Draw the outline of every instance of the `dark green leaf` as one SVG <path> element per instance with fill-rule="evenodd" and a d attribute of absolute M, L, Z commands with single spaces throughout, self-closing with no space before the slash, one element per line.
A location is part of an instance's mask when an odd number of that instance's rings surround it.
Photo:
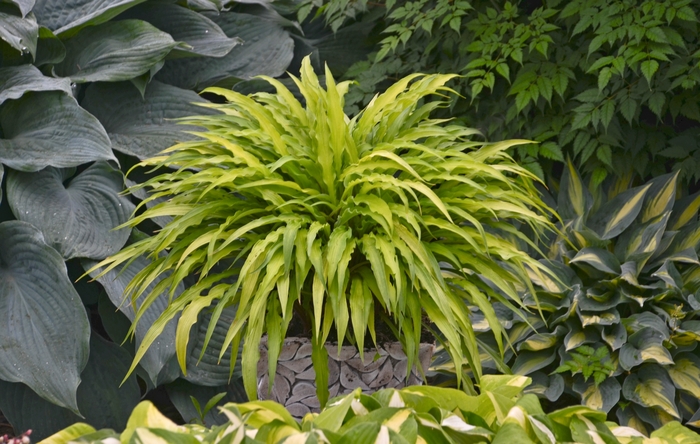
<path fill-rule="evenodd" d="M 213 21 L 202 15 L 184 7 L 165 1 L 150 1 L 137 6 L 124 13 L 120 18 L 140 19 L 171 35 L 175 41 L 187 43 L 188 47 L 175 49 L 175 51 L 212 57 L 222 57 L 229 53 L 234 47 L 242 42 L 236 38 L 229 38 Z"/>
<path fill-rule="evenodd" d="M 581 396 L 582 404 L 596 410 L 601 410 L 609 413 L 611 409 L 616 406 L 620 399 L 621 386 L 616 378 L 607 378 L 598 386 L 591 381 L 586 382 L 579 376 L 572 386 L 573 390 Z"/>
<path fill-rule="evenodd" d="M 231 38 L 239 38 L 244 41 L 225 56 L 217 59 L 205 58 L 185 58 L 168 60 L 156 77 L 160 81 L 186 89 L 201 89 L 227 79 L 249 79 L 257 75 L 265 75 L 276 77 L 284 73 L 292 59 L 294 43 L 289 34 L 278 21 L 250 14 L 227 12 L 217 16 L 207 15 Z"/>
<path fill-rule="evenodd" d="M 36 54 L 37 42 L 39 29 L 33 14 L 23 18 L 0 12 L 0 39 L 8 43 L 13 48 L 20 52 L 22 55 L 31 54 L 33 58 Z"/>
<path fill-rule="evenodd" d="M 67 259 L 78 257 L 102 259 L 119 251 L 129 237 L 129 229 L 113 230 L 127 220 L 135 207 L 127 197 L 118 195 L 124 188 L 123 175 L 117 170 L 112 169 L 107 163 L 96 163 L 64 185 L 71 172 L 48 168 L 36 173 L 12 172 L 8 175 L 7 184 L 8 201 L 16 218 L 30 223 L 41 230 L 47 243 L 53 247 Z"/>
<path fill-rule="evenodd" d="M 185 116 L 214 114 L 219 112 L 195 105 L 198 103 L 208 103 L 195 93 L 153 81 L 149 85 L 143 98 L 135 87 L 126 82 L 110 84 L 102 83 L 93 84 L 88 87 L 81 105 L 100 120 L 112 141 L 114 149 L 143 159 L 153 156 L 180 141 L 188 140 L 194 137 L 183 132 L 197 129 L 197 128 L 178 124 L 174 119 Z"/>
<path fill-rule="evenodd" d="M 3 2 L 8 3 L 8 2 L 17 6 L 21 13 L 23 18 L 28 14 L 29 14 L 34 6 L 36 0 L 3 0 Z"/>
<path fill-rule="evenodd" d="M 556 350 L 551 350 L 533 351 L 535 352 L 525 351 L 519 353 L 512 367 L 513 374 L 527 375 L 543 368 L 554 362 L 556 355 Z"/>
<path fill-rule="evenodd" d="M 152 347 L 150 347 L 140 362 L 154 385 L 173 380 L 180 373 L 167 372 L 163 374 L 162 370 L 175 355 L 175 329 L 177 318 L 168 323 Z M 119 269 L 111 271 L 96 280 L 104 287 L 112 303 L 124 313 L 131 322 L 135 319 L 135 313 L 132 304 L 123 300 L 125 295 L 125 288 L 135 275 L 149 263 L 148 259 L 139 257 L 123 271 Z M 164 311 L 168 304 L 168 295 L 167 291 L 158 296 L 141 318 L 135 329 L 135 347 L 139 347 L 146 333 L 156 319 Z M 97 263 L 89 260 L 83 260 L 83 266 L 86 270 L 91 268 Z M 164 278 L 160 277 L 148 287 L 147 294 Z M 184 289 L 182 284 L 175 290 L 174 297 L 178 296 Z M 100 272 L 98 270 L 90 274 L 94 277 Z"/>
<path fill-rule="evenodd" d="M 76 390 L 80 381 L 80 373 L 87 363 L 90 331 L 87 316 L 79 296 L 69 280 L 63 258 L 44 242 L 41 232 L 28 223 L 17 221 L 0 223 L 0 312 L 6 315 L 0 326 L 0 335 L 3 345 L 0 349 L 0 378 L 6 381 L 24 383 L 45 399 L 77 412 Z"/>
<path fill-rule="evenodd" d="M 45 77 L 38 69 L 31 65 L 22 65 L 14 67 L 0 68 L 0 84 L 3 88 L 0 92 L 0 104 L 9 99 L 18 99 L 25 93 L 29 91 L 62 91 L 68 94 L 72 94 L 69 79 L 61 78 Z"/>
<path fill-rule="evenodd" d="M 26 94 L 19 99 L 5 102 L 0 110 L 0 126 L 4 135 L 0 142 L 0 162 L 14 169 L 24 171 L 37 171 L 49 166 L 62 168 L 71 167 L 98 160 L 116 160 L 111 150 L 109 138 L 96 118 L 78 106 L 73 98 L 63 93 L 50 91 Z"/>
<path fill-rule="evenodd" d="M 75 82 L 116 81 L 127 80 L 148 72 L 153 66 L 162 61 L 165 57 L 177 44 L 169 34 L 160 31 L 148 23 L 138 20 L 123 20 L 89 27 L 82 30 L 65 42 L 66 58 L 54 68 L 59 75 L 70 78 Z"/>
<path fill-rule="evenodd" d="M 40 24 L 47 27 L 57 34 L 63 37 L 68 37 L 84 27 L 104 23 L 127 9 L 145 1 L 146 0 L 99 0 L 95 1 L 75 0 L 37 0 L 33 10 Z"/>
<path fill-rule="evenodd" d="M 607 250 L 601 248 L 587 247 L 579 251 L 571 261 L 575 263 L 579 262 L 587 264 L 602 272 L 616 275 L 620 273 L 620 264 L 614 254 Z"/>
<path fill-rule="evenodd" d="M 641 210 L 645 195 L 651 184 L 638 187 L 622 192 L 608 202 L 602 205 L 590 218 L 588 222 L 588 226 L 600 235 L 602 239 L 611 239 L 617 236 L 630 226 Z"/>

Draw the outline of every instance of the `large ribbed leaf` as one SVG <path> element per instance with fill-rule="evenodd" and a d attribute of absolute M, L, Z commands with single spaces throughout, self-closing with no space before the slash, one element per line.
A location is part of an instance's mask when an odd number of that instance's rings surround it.
<path fill-rule="evenodd" d="M 46 64 L 55 64 L 60 62 L 65 58 L 66 52 L 65 47 L 61 41 L 52 31 L 47 28 L 42 26 L 39 30 L 39 39 L 37 45 L 37 53 L 34 64 L 38 66 Z"/>
<path fill-rule="evenodd" d="M 64 34 L 64 37 L 73 34 L 83 27 L 103 23 L 107 21 L 129 8 L 146 0 L 37 0 L 33 10 L 40 24 L 46 26 L 57 34 Z"/>
<path fill-rule="evenodd" d="M 69 280 L 63 258 L 54 250 L 46 244 L 40 231 L 28 223 L 19 221 L 11 221 L 0 224 L 0 336 L 2 343 L 0 350 L 0 379 L 12 382 L 23 382 L 44 398 L 58 405 L 77 410 L 76 390 L 80 381 L 80 374 L 88 359 L 89 324 L 86 313 L 79 296 Z"/>
<path fill-rule="evenodd" d="M 33 58 L 36 54 L 36 49 L 39 29 L 33 14 L 23 18 L 0 11 L 0 39 L 5 41 L 13 48 L 19 51 L 23 54 L 31 54 Z"/>
<path fill-rule="evenodd" d="M 87 422 L 97 428 L 115 428 L 119 430 L 123 429 L 132 410 L 140 399 L 140 390 L 135 376 L 130 377 L 124 384 L 120 385 L 131 359 L 128 353 L 116 344 L 104 340 L 97 334 L 92 334 L 90 342 L 90 358 L 81 375 L 82 380 L 77 392 L 78 405 L 83 419 L 67 410 L 52 404 L 40 398 L 27 387 L 20 384 L 12 384 L 0 381 L 0 407 L 17 430 L 33 429 L 32 438 L 40 440 L 62 428 L 79 421 Z"/>
<path fill-rule="evenodd" d="M 656 407 L 676 418 L 681 419 L 675 404 L 675 387 L 667 372 L 661 367 L 653 364 L 644 366 L 637 372 L 629 375 L 625 380 L 622 387 L 623 395 L 629 400 L 643 407 Z"/>
<path fill-rule="evenodd" d="M 129 300 L 124 301 L 125 288 L 134 276 L 151 262 L 143 257 L 139 257 L 122 272 L 118 270 L 114 270 L 97 279 L 103 286 L 112 303 L 117 307 L 133 322 L 135 315 L 134 309 Z M 177 320 L 175 319 L 169 323 L 140 361 L 141 366 L 145 369 L 153 383 L 157 385 L 163 381 L 158 381 L 158 377 L 162 369 L 175 354 L 174 342 L 175 338 L 175 327 Z M 146 332 L 160 315 L 168 304 L 168 294 L 166 292 L 158 296 L 137 324 L 135 334 L 135 345 L 137 350 Z M 87 270 L 95 266 L 96 262 L 85 260 L 82 265 Z M 176 298 L 184 288 L 181 284 L 174 293 Z M 162 277 L 149 286 L 148 291 L 152 290 Z M 90 274 L 94 276 L 99 275 L 99 269 Z"/>
<path fill-rule="evenodd" d="M 10 3 L 16 5 L 20 11 L 23 17 L 27 15 L 31 11 L 35 4 L 35 0 L 4 0 L 1 2 Z"/>
<path fill-rule="evenodd" d="M 16 170 L 29 171 L 37 171 L 49 166 L 64 168 L 71 167 L 98 160 L 116 160 L 111 150 L 109 138 L 97 119 L 78 106 L 73 98 L 61 92 L 49 91 L 26 94 L 19 99 L 6 102 L 0 110 L 0 125 L 5 138 L 0 140 L 0 162 Z"/>
<path fill-rule="evenodd" d="M 7 182 L 7 198 L 16 218 L 31 223 L 42 231 L 47 242 L 67 259 L 78 257 L 101 259 L 117 252 L 126 242 L 130 233 L 129 229 L 113 230 L 128 219 L 135 207 L 127 197 L 118 195 L 124 188 L 123 174 L 102 161 L 93 165 L 71 180 L 68 184 L 64 184 L 71 176 L 73 171 L 48 168 L 36 173 L 9 172 Z"/>
<path fill-rule="evenodd" d="M 588 226 L 601 236 L 602 239 L 611 239 L 617 236 L 630 226 L 634 221 L 641 209 L 647 191 L 651 185 L 647 184 L 623 192 L 619 194 L 611 200 L 600 207 L 589 219 Z"/>
<path fill-rule="evenodd" d="M 674 365 L 668 367 L 668 372 L 675 385 L 678 389 L 684 390 L 690 393 L 695 397 L 700 399 L 700 358 L 692 353 L 687 353 L 676 356 Z"/>
<path fill-rule="evenodd" d="M 591 266 L 596 269 L 605 273 L 614 274 L 620 274 L 620 264 L 616 257 L 609 251 L 601 248 L 587 247 L 579 251 L 571 261 L 577 263 L 584 263 Z"/>
<path fill-rule="evenodd" d="M 141 20 L 124 20 L 89 27 L 82 30 L 73 37 L 64 42 L 66 47 L 66 58 L 54 68 L 60 76 L 70 77 L 73 82 L 117 81 L 128 80 L 147 72 L 155 65 L 162 61 L 172 48 L 177 45 L 170 35 Z"/>
<path fill-rule="evenodd" d="M 190 115 L 205 115 L 219 112 L 192 104 L 207 102 L 194 92 L 153 81 L 148 86 L 143 98 L 137 89 L 128 83 L 108 84 L 101 83 L 90 85 L 87 89 L 82 106 L 100 120 L 112 141 L 113 149 L 144 159 L 150 157 L 180 141 L 194 138 L 183 131 L 196 129 L 191 126 L 178 125 L 173 119 Z"/>
<path fill-rule="evenodd" d="M 142 4 L 128 11 L 120 17 L 144 20 L 161 30 L 171 35 L 176 41 L 185 43 L 190 46 L 176 49 L 176 53 L 187 53 L 212 57 L 223 57 L 242 41 L 236 38 L 229 38 L 218 25 L 208 18 L 196 12 L 173 3 L 167 1 L 153 1 Z"/>
<path fill-rule="evenodd" d="M 235 310 L 228 308 L 223 311 L 214 329 L 211 339 L 200 360 L 204 342 L 211 315 L 202 316 L 197 328 L 193 329 L 193 337 L 190 341 L 187 359 L 187 373 L 184 378 L 193 383 L 206 386 L 220 386 L 228 384 L 230 377 L 231 351 L 227 350 L 220 361 L 219 355 L 229 327 L 235 318 Z"/>
<path fill-rule="evenodd" d="M 159 80 L 186 89 L 200 89 L 230 78 L 249 79 L 258 75 L 278 76 L 284 73 L 292 59 L 294 43 L 289 34 L 278 21 L 250 14 L 228 12 L 220 15 L 208 15 L 229 37 L 242 39 L 243 43 L 234 48 L 226 56 L 217 59 L 205 58 L 188 58 L 168 60 L 163 69 L 155 76 Z"/>
<path fill-rule="evenodd" d="M 68 94 L 72 94 L 70 80 L 65 78 L 61 78 L 45 77 L 36 67 L 26 64 L 14 67 L 8 67 L 0 69 L 0 84 L 3 88 L 0 92 L 0 104 L 9 99 L 18 99 L 25 93 L 29 91 L 63 91 Z"/>

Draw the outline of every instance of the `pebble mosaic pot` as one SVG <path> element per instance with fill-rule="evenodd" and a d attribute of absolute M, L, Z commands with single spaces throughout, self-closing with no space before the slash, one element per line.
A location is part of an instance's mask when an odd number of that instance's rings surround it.
<path fill-rule="evenodd" d="M 421 343 L 418 359 L 422 372 L 415 364 L 407 379 L 407 358 L 399 342 L 385 344 L 374 349 L 365 349 L 363 361 L 355 346 L 342 346 L 339 354 L 336 344 L 327 344 L 329 376 L 329 398 L 349 393 L 358 387 L 368 394 L 384 388 L 402 388 L 409 385 L 422 385 L 423 375 L 428 369 L 435 348 L 433 344 Z M 308 412 L 320 412 L 320 403 L 316 394 L 315 375 L 311 359 L 312 345 L 309 339 L 292 337 L 285 339 L 282 347 L 272 388 L 269 390 L 269 380 L 267 354 L 267 342 L 264 338 L 260 346 L 260 360 L 258 364 L 258 398 L 272 400 L 285 406 L 294 417 L 301 418 Z"/>

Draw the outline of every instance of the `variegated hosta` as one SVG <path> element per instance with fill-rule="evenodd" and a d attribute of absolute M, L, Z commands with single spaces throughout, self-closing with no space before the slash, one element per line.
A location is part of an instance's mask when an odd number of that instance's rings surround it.
<path fill-rule="evenodd" d="M 522 140 L 487 144 L 476 140 L 478 131 L 428 117 L 431 111 L 447 102 L 426 100 L 428 96 L 452 93 L 445 85 L 453 75 L 412 75 L 397 82 L 351 120 L 343 112 L 343 98 L 349 82 L 336 84 L 327 69 L 324 90 L 306 58 L 302 64 L 301 79 L 293 79 L 305 101 L 303 105 L 278 80 L 264 78 L 276 88 L 276 94 L 260 93 L 248 96 L 215 87 L 206 91 L 226 97 L 228 104 L 206 105 L 223 113 L 189 118 L 182 122 L 202 128 L 198 140 L 184 142 L 141 164 L 145 167 L 166 167 L 171 169 L 142 185 L 152 190 L 151 200 L 163 200 L 125 224 L 132 227 L 150 218 L 170 216 L 174 219 L 154 236 L 135 243 L 98 265 L 108 271 L 144 254 L 153 260 L 131 282 L 127 290 L 134 301 L 156 278 L 163 278 L 138 308 L 137 319 L 161 290 L 176 287 L 186 276 L 195 274 L 199 280 L 171 303 L 142 342 L 134 366 L 168 320 L 180 313 L 176 343 L 180 364 L 184 363 L 190 327 L 202 311 L 213 305 L 212 327 L 225 307 L 238 306 L 222 351 L 243 341 L 242 363 L 244 383 L 249 396 L 255 397 L 260 339 L 267 333 L 270 372 L 272 376 L 289 323 L 298 312 L 310 325 L 313 347 L 312 355 L 321 405 L 327 400 L 327 352 L 323 345 L 334 326 L 338 340 L 349 339 L 362 351 L 368 331 L 376 346 L 375 315 L 386 321 L 404 346 L 410 370 L 416 361 L 424 313 L 439 330 L 454 361 L 479 366 L 476 342 L 463 299 L 469 300 L 495 320 L 490 300 L 519 301 L 515 287 L 530 284 L 526 268 L 546 270 L 516 246 L 516 241 L 532 243 L 515 224 L 528 226 L 537 233 L 550 227 L 548 210 L 533 185 L 534 176 L 514 163 L 505 151 Z"/>
<path fill-rule="evenodd" d="M 135 408 L 124 431 L 120 435 L 112 430 L 97 430 L 86 424 L 78 423 L 50 437 L 46 442 L 61 444 L 76 442 L 95 444 L 110 444 L 114 442 L 198 442 L 204 444 L 228 443 L 233 444 L 322 444 L 371 443 L 375 444 L 404 443 L 432 444 L 469 443 L 521 443 L 544 444 L 571 443 L 641 444 L 694 444 L 700 441 L 700 435 L 676 422 L 670 423 L 655 431 L 648 437 L 633 429 L 608 422 L 604 413 L 582 406 L 578 406 L 545 413 L 534 394 L 522 395 L 523 388 L 531 382 L 530 378 L 514 375 L 486 375 L 482 380 L 479 396 L 469 396 L 459 390 L 425 386 L 381 390 L 371 395 L 363 394 L 359 388 L 345 396 L 334 398 L 319 415 L 305 415 L 300 425 L 282 405 L 269 401 L 256 401 L 239 404 L 230 403 L 220 408 L 221 425 L 208 428 L 198 424 L 179 426 L 167 419 L 147 400 Z"/>
<path fill-rule="evenodd" d="M 515 372 L 532 376 L 535 381 L 533 389 L 553 401 L 558 400 L 564 391 L 590 406 L 609 412 L 614 410 L 620 422 L 648 432 L 674 419 L 700 426 L 700 358 L 697 347 L 700 336 L 699 298 L 700 272 L 697 251 L 700 246 L 700 223 L 697 216 L 700 200 L 699 194 L 676 200 L 676 174 L 661 176 L 641 186 L 630 188 L 618 182 L 592 195 L 583 184 L 576 170 L 569 163 L 561 182 L 557 208 L 564 221 L 565 239 L 556 239 L 551 244 L 549 265 L 569 289 L 552 280 L 538 281 L 537 303 L 546 313 L 547 326 L 537 318 L 530 319 L 539 332 L 534 332 L 522 321 L 497 308 L 518 353 L 506 360 Z M 526 305 L 536 306 L 535 301 L 523 294 Z"/>

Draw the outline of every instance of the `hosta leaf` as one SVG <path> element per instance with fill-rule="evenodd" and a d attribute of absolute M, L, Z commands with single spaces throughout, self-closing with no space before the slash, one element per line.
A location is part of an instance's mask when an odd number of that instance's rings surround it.
<path fill-rule="evenodd" d="M 558 211 L 564 220 L 570 220 L 579 216 L 583 216 L 589 211 L 593 204 L 593 199 L 590 192 L 584 185 L 578 172 L 570 160 L 568 160 L 562 176 L 558 198 Z"/>
<path fill-rule="evenodd" d="M 46 242 L 62 254 L 65 259 L 79 257 L 102 259 L 119 251 L 129 237 L 129 229 L 113 230 L 128 219 L 134 207 L 128 197 L 118 195 L 124 188 L 124 180 L 121 172 L 112 168 L 105 163 L 99 161 L 72 179 L 68 185 L 63 184 L 70 176 L 71 171 L 48 168 L 36 173 L 12 172 L 8 173 L 7 186 L 8 200 L 16 218 L 31 223 L 42 231 Z"/>
<path fill-rule="evenodd" d="M 11 382 L 22 382 L 30 387 L 43 398 L 77 412 L 76 390 L 80 381 L 80 373 L 86 364 L 88 357 L 89 324 L 86 313 L 79 296 L 69 280 L 63 258 L 44 242 L 41 232 L 26 222 L 11 221 L 0 224 L 0 311 L 3 315 L 0 330 L 3 345 L 0 349 L 0 379 Z"/>
<path fill-rule="evenodd" d="M 82 30 L 73 37 L 65 41 L 66 53 L 65 59 L 54 67 L 58 75 L 71 78 L 73 82 L 119 81 L 131 79 L 147 72 L 155 65 L 162 61 L 165 57 L 177 44 L 170 35 L 143 21 L 137 20 L 124 20 L 89 27 Z"/>
<path fill-rule="evenodd" d="M 556 401 L 564 393 L 565 385 L 563 377 L 557 373 L 550 376 L 542 372 L 535 372 L 529 375 L 532 379 L 532 384 L 525 389 L 524 393 L 533 393 L 539 396 L 543 396 L 551 401 Z"/>
<path fill-rule="evenodd" d="M 582 404 L 594 409 L 609 412 L 612 408 L 616 406 L 620 399 L 621 386 L 616 378 L 607 378 L 601 384 L 596 386 L 591 379 L 587 383 L 581 378 L 577 378 L 572 387 L 574 391 L 578 393 L 581 397 Z"/>
<path fill-rule="evenodd" d="M 573 324 L 570 331 L 567 334 L 564 339 L 565 350 L 568 351 L 573 350 L 584 344 L 591 344 L 597 342 L 598 338 L 593 328 L 587 328 L 581 329 L 577 324 Z"/>
<path fill-rule="evenodd" d="M 194 92 L 181 89 L 152 80 L 148 87 L 143 98 L 136 88 L 127 82 L 110 84 L 104 83 L 93 84 L 88 87 L 81 105 L 100 120 L 110 137 L 114 149 L 143 159 L 151 157 L 178 142 L 191 139 L 194 137 L 183 132 L 194 129 L 195 127 L 177 124 L 174 119 L 186 116 L 215 114 L 219 112 L 194 105 L 207 102 Z"/>
<path fill-rule="evenodd" d="M 700 208 L 700 191 L 692 195 L 687 196 L 676 201 L 673 207 L 673 211 L 668 225 L 671 230 L 678 230 L 684 226 L 687 223 L 695 218 Z"/>
<path fill-rule="evenodd" d="M 600 207 L 589 219 L 588 226 L 600 235 L 601 238 L 605 240 L 616 237 L 631 225 L 641 210 L 645 195 L 651 184 L 643 185 L 620 193 L 611 200 Z"/>
<path fill-rule="evenodd" d="M 513 374 L 523 375 L 527 375 L 543 368 L 554 362 L 556 355 L 556 350 L 552 349 L 553 350 L 532 351 L 524 351 L 519 353 L 512 367 Z"/>
<path fill-rule="evenodd" d="M 0 92 L 0 104 L 9 99 L 18 99 L 25 93 L 29 91 L 62 91 L 68 94 L 72 94 L 70 79 L 62 78 L 45 77 L 36 67 L 26 64 L 21 66 L 0 68 L 0 84 L 3 88 Z"/>
<path fill-rule="evenodd" d="M 596 325 L 605 326 L 617 324 L 620 320 L 620 316 L 618 311 L 614 309 L 602 312 L 587 312 L 579 311 L 579 317 L 581 321 L 581 325 L 585 328 L 587 326 L 592 325 Z"/>
<path fill-rule="evenodd" d="M 664 335 L 651 327 L 646 327 L 628 337 L 628 343 L 623 346 L 620 351 L 620 364 L 624 369 L 629 370 L 635 366 L 643 362 L 653 361 L 663 365 L 673 364 L 673 360 L 669 351 L 663 345 Z"/>
<path fill-rule="evenodd" d="M 625 262 L 632 261 L 637 263 L 639 267 L 643 266 L 650 257 L 659 250 L 662 244 L 662 240 L 670 214 L 670 211 L 658 216 L 654 217 L 642 225 L 630 230 L 622 235 L 615 248 L 616 254 Z"/>
<path fill-rule="evenodd" d="M 98 160 L 116 160 L 111 150 L 109 138 L 96 118 L 78 106 L 73 98 L 63 93 L 51 91 L 26 94 L 19 99 L 6 102 L 0 110 L 0 123 L 4 137 L 0 142 L 0 162 L 14 169 L 24 171 L 37 171 L 49 166 L 62 168 L 71 167 Z"/>
<path fill-rule="evenodd" d="M 167 392 L 170 399 L 186 422 L 190 422 L 194 419 L 199 419 L 199 415 L 193 403 L 191 396 L 197 399 L 202 409 L 213 398 L 220 393 L 224 393 L 227 395 L 217 403 L 218 407 L 228 402 L 246 402 L 245 391 L 234 383 L 226 386 L 210 387 L 193 384 L 182 379 L 178 379 L 166 385 Z M 227 417 L 222 414 L 216 406 L 208 411 L 204 418 L 205 425 L 209 427 L 216 425 L 224 425 L 227 421 Z"/>
<path fill-rule="evenodd" d="M 644 203 L 639 216 L 642 224 L 654 218 L 670 211 L 674 206 L 676 191 L 676 185 L 679 171 L 657 177 L 650 181 L 651 186 L 645 196 Z"/>
<path fill-rule="evenodd" d="M 678 389 L 685 390 L 700 400 L 700 359 L 695 354 L 689 353 L 685 353 L 675 357 L 675 363 L 667 368 L 669 375 Z"/>
<path fill-rule="evenodd" d="M 24 17 L 31 11 L 35 4 L 35 0 L 3 0 L 4 2 L 8 2 L 16 5 L 19 9 L 23 17 Z"/>
<path fill-rule="evenodd" d="M 128 353 L 116 344 L 104 340 L 97 334 L 92 334 L 90 341 L 90 360 L 81 375 L 82 380 L 77 392 L 78 405 L 83 418 L 57 406 L 51 404 L 35 395 L 25 385 L 1 383 L 0 388 L 7 399 L 0 404 L 16 428 L 24 430 L 33 429 L 32 438 L 40 439 L 48 434 L 81 420 L 88 422 L 98 428 L 114 427 L 120 430 L 125 427 L 131 411 L 138 403 L 141 396 L 139 386 L 135 376 L 131 376 L 124 384 L 120 385 L 131 359 Z"/>
<path fill-rule="evenodd" d="M 211 317 L 211 314 L 204 315 L 193 330 L 193 336 L 190 341 L 187 357 L 187 373 L 183 379 L 198 385 L 209 386 L 218 386 L 227 385 L 230 381 L 231 349 L 227 349 L 220 360 L 219 358 L 221 350 L 229 328 L 235 316 L 235 309 L 228 308 L 223 310 L 214 330 L 207 347 L 202 356 L 202 349 Z M 238 368 L 233 378 L 240 378 L 240 369 Z M 236 362 L 240 367 L 240 361 L 238 357 Z"/>
<path fill-rule="evenodd" d="M 660 366 L 651 364 L 643 366 L 635 373 L 628 375 L 623 384 L 622 390 L 625 398 L 643 407 L 656 407 L 676 418 L 681 419 L 675 404 L 675 387 L 667 372 Z"/>
<path fill-rule="evenodd" d="M 53 32 L 47 28 L 43 26 L 39 28 L 39 39 L 37 43 L 37 52 L 34 63 L 37 66 L 41 66 L 45 64 L 55 64 L 60 62 L 64 59 L 66 54 L 65 47 L 63 44 Z"/>
<path fill-rule="evenodd" d="M 518 345 L 518 350 L 523 350 L 536 351 L 545 350 L 552 347 L 557 344 L 559 337 L 564 334 L 565 328 L 561 326 L 557 326 L 553 332 L 549 333 L 536 333 L 532 335 Z"/>
<path fill-rule="evenodd" d="M 605 328 L 602 333 L 602 338 L 610 347 L 612 351 L 618 350 L 623 344 L 627 342 L 627 332 L 625 328 L 622 324 L 616 324 L 616 325 Z"/>
<path fill-rule="evenodd" d="M 133 306 L 127 301 L 123 301 L 126 287 L 136 274 L 149 264 L 149 260 L 143 257 L 138 257 L 125 270 L 115 269 L 96 279 L 104 288 L 112 303 L 133 322 L 135 315 Z M 161 370 L 175 355 L 174 343 L 177 318 L 168 323 L 163 331 L 146 353 L 139 363 L 145 369 L 154 385 L 158 385 L 163 382 L 158 378 L 169 377 L 168 375 L 161 375 Z M 135 335 L 135 345 L 138 349 L 146 333 L 153 323 L 164 310 L 168 304 L 168 296 L 167 291 L 158 296 L 141 318 L 136 326 Z M 89 260 L 83 260 L 83 267 L 87 270 L 92 268 L 97 263 Z M 175 291 L 174 297 L 178 297 L 185 287 L 181 283 Z M 149 286 L 146 294 L 152 290 L 162 279 L 162 276 Z M 99 269 L 90 274 L 93 277 L 99 275 Z"/>
<path fill-rule="evenodd" d="M 38 34 L 39 29 L 33 13 L 24 18 L 19 17 L 5 13 L 0 11 L 0 38 L 22 54 L 31 54 L 33 58 L 36 54 Z"/>
<path fill-rule="evenodd" d="M 109 20 L 129 8 L 146 0 L 97 0 L 93 1 L 79 0 L 37 0 L 33 10 L 41 25 L 48 27 L 58 35 L 62 33 L 64 38 L 73 34 L 83 27 L 103 23 Z"/>
<path fill-rule="evenodd" d="M 571 262 L 575 263 L 579 262 L 588 264 L 596 269 L 605 273 L 618 275 L 620 272 L 620 264 L 614 254 L 607 250 L 601 248 L 587 247 L 579 251 L 573 259 L 571 259 Z"/>
<path fill-rule="evenodd" d="M 288 32 L 275 20 L 249 14 L 227 12 L 220 15 L 207 15 L 231 38 L 240 38 L 244 43 L 237 46 L 225 56 L 217 59 L 205 58 L 185 58 L 169 60 L 155 78 L 160 81 L 186 89 L 202 89 L 229 78 L 242 79 L 249 79 L 257 75 L 276 77 L 284 73 L 292 59 L 294 43 Z"/>
<path fill-rule="evenodd" d="M 679 422 L 673 421 L 664 425 L 650 434 L 650 438 L 654 439 L 669 440 L 673 440 L 670 442 L 675 442 L 679 444 L 691 444 L 696 442 L 700 442 L 700 435 L 691 430 L 687 427 L 682 426 Z"/>
<path fill-rule="evenodd" d="M 122 14 L 121 18 L 127 18 L 144 20 L 159 29 L 171 35 L 175 41 L 187 43 L 188 47 L 181 47 L 176 49 L 173 55 L 180 52 L 212 57 L 222 57 L 229 53 L 234 47 L 242 42 L 236 38 L 229 38 L 214 22 L 203 15 L 182 6 L 165 1 L 150 1 L 135 7 Z"/>

